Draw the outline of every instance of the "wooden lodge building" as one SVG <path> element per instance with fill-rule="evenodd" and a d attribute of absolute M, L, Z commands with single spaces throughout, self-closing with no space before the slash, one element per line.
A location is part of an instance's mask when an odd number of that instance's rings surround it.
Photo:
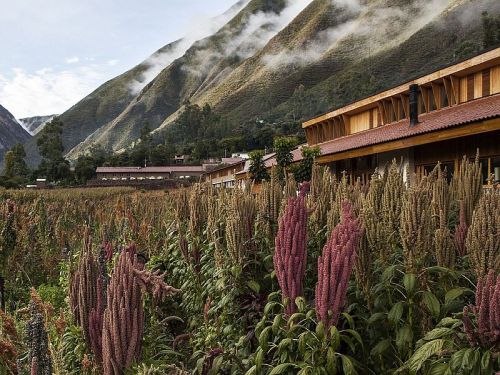
<path fill-rule="evenodd" d="M 174 165 L 176 166 L 143 167 L 98 167 L 96 170 L 97 180 L 106 181 L 121 181 L 162 180 L 181 179 L 198 178 L 202 176 L 205 171 L 205 167 L 201 166 Z"/>
<path fill-rule="evenodd" d="M 356 102 L 303 123 L 308 144 L 319 146 L 322 153 L 317 162 L 329 165 L 334 173 L 345 171 L 354 178 L 360 178 L 365 183 L 376 167 L 382 167 L 395 158 L 402 161 L 407 171 L 423 172 L 431 170 L 439 160 L 444 164 L 449 172 L 453 172 L 464 155 L 474 157 L 478 148 L 485 178 L 494 173 L 496 181 L 500 178 L 500 47 L 473 58 Z"/>
<path fill-rule="evenodd" d="M 428 172 L 440 161 L 451 175 L 465 154 L 472 159 L 479 148 L 485 184 L 489 183 L 488 176 L 494 174 L 494 181 L 500 181 L 500 47 L 467 60 L 342 107 L 303 123 L 308 146 L 319 146 L 322 155 L 316 159 L 319 164 L 328 165 L 337 176 L 345 170 L 352 179 L 359 178 L 366 183 L 376 168 L 381 169 L 395 158 L 403 163 L 406 172 Z M 237 173 L 237 179 L 249 178 L 248 169 Z M 301 160 L 300 149 L 293 151 L 294 163 Z M 277 163 L 271 158 L 266 161 L 266 166 L 270 167 Z"/>

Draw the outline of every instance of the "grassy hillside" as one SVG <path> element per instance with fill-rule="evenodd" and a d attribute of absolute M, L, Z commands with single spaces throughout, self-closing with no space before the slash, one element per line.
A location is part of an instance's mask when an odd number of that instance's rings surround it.
<path fill-rule="evenodd" d="M 307 2 L 278 0 L 252 0 L 236 4 L 244 7 L 224 26 L 211 36 L 196 42 L 181 56 L 164 69 L 138 93 L 130 90 L 130 82 L 142 75 L 147 67 L 144 63 L 105 84 L 63 115 L 65 144 L 69 158 L 75 158 L 97 144 L 116 151 L 129 147 L 138 137 L 145 124 L 155 131 L 169 127 L 178 117 L 186 100 L 201 106 L 207 103 L 235 129 L 241 124 L 255 118 L 280 119 L 304 119 L 414 78 L 483 51 L 482 11 L 500 15 L 500 2 L 493 0 L 379 0 L 337 3 L 330 0 L 314 0 L 304 9 L 293 9 Z M 37 160 L 31 146 L 27 148 L 32 160 Z"/>
<path fill-rule="evenodd" d="M 0 105 L 0 160 L 3 160 L 3 157 L 8 150 L 18 143 L 23 143 L 27 141 L 31 137 L 29 133 L 21 126 L 10 112 L 6 109 Z"/>

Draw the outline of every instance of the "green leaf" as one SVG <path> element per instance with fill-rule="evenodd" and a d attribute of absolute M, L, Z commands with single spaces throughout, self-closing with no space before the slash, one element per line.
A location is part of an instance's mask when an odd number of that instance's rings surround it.
<path fill-rule="evenodd" d="M 388 320 L 394 325 L 396 325 L 400 320 L 402 316 L 404 309 L 404 302 L 400 301 L 401 302 L 396 303 L 391 309 L 388 314 Z"/>
<path fill-rule="evenodd" d="M 298 368 L 297 367 L 295 364 L 291 363 L 282 363 L 284 364 L 280 364 L 272 369 L 272 370 L 269 374 L 269 375 L 273 375 L 282 374 L 290 367 Z"/>
<path fill-rule="evenodd" d="M 330 329 L 330 346 L 335 350 L 337 350 L 340 344 L 340 334 L 338 330 L 335 326 L 332 326 Z"/>
<path fill-rule="evenodd" d="M 426 375 L 444 375 L 449 369 L 449 365 L 445 363 L 435 363 L 427 373 Z"/>
<path fill-rule="evenodd" d="M 264 356 L 264 352 L 261 347 L 257 351 L 256 355 L 255 360 L 256 371 L 260 372 L 263 364 Z"/>
<path fill-rule="evenodd" d="M 469 288 L 465 288 L 461 287 L 459 288 L 455 288 L 448 291 L 445 296 L 445 303 L 447 304 L 452 301 L 454 300 L 466 292 L 472 292 Z"/>
<path fill-rule="evenodd" d="M 323 322 L 319 322 L 317 326 L 316 327 L 316 334 L 319 340 L 322 341 L 325 337 L 325 327 Z"/>
<path fill-rule="evenodd" d="M 372 324 L 380 320 L 382 320 L 386 317 L 386 313 L 382 312 L 378 312 L 373 314 L 372 314 L 368 320 L 367 323 L 371 325 Z"/>
<path fill-rule="evenodd" d="M 466 348 L 462 349 L 461 349 L 453 354 L 451 357 L 450 362 L 450 367 L 452 371 L 458 372 L 458 371 L 462 366 L 463 358 L 467 350 Z"/>
<path fill-rule="evenodd" d="M 405 274 L 403 278 L 403 284 L 405 288 L 405 289 L 410 296 L 414 294 L 415 290 L 416 281 L 416 277 L 415 274 L 409 273 L 407 274 Z"/>
<path fill-rule="evenodd" d="M 343 332 L 346 332 L 350 334 L 359 342 L 361 346 L 363 346 L 363 342 L 361 337 L 359 333 L 356 331 L 352 329 L 345 329 L 347 330 L 343 330 Z"/>
<path fill-rule="evenodd" d="M 258 294 L 260 291 L 260 284 L 254 280 L 251 280 L 247 282 L 247 286 L 253 291 Z"/>
<path fill-rule="evenodd" d="M 259 346 L 264 350 L 262 351 L 267 351 L 269 336 L 270 330 L 271 332 L 271 327 L 267 327 L 260 333 L 258 341 L 259 341 Z"/>
<path fill-rule="evenodd" d="M 412 356 L 408 361 L 408 367 L 411 371 L 416 373 L 429 358 L 435 355 L 441 351 L 445 341 L 442 339 L 438 339 L 426 343 L 419 348 L 415 352 Z"/>
<path fill-rule="evenodd" d="M 393 277 L 395 273 L 397 265 L 392 265 L 387 267 L 386 267 L 383 272 L 381 278 L 383 282 L 389 282 Z"/>
<path fill-rule="evenodd" d="M 391 343 L 390 339 L 386 339 L 381 341 L 373 347 L 370 353 L 370 355 L 374 357 L 378 356 L 382 354 L 386 351 L 391 347 Z"/>
<path fill-rule="evenodd" d="M 299 312 L 304 312 L 306 308 L 306 302 L 304 298 L 305 297 L 300 296 L 295 299 L 295 303 L 297 307 Z"/>
<path fill-rule="evenodd" d="M 342 362 L 343 373 L 346 375 L 356 375 L 357 373 L 354 367 L 354 365 L 352 361 L 348 356 L 341 354 L 340 354 Z"/>
<path fill-rule="evenodd" d="M 423 338 L 423 340 L 428 341 L 443 337 L 454 333 L 454 329 L 443 327 L 439 327 L 441 328 L 436 328 L 428 332 Z"/>
<path fill-rule="evenodd" d="M 272 331 L 275 336 L 278 333 L 281 326 L 283 320 L 281 314 L 277 314 L 279 315 L 276 315 L 273 321 L 272 327 Z"/>
<path fill-rule="evenodd" d="M 246 375 L 255 375 L 257 370 L 255 365 L 251 367 L 245 374 Z"/>
<path fill-rule="evenodd" d="M 334 374 L 336 370 L 336 354 L 334 349 L 330 347 L 327 352 L 327 363 L 326 365 L 328 374 Z"/>
<path fill-rule="evenodd" d="M 437 319 L 439 317 L 440 311 L 440 304 L 438 300 L 435 295 L 431 292 L 429 291 L 425 291 L 423 295 L 423 301 L 426 306 L 429 310 L 432 316 Z"/>
<path fill-rule="evenodd" d="M 413 340 L 413 331 L 409 325 L 404 326 L 398 330 L 396 337 L 396 344 L 397 348 L 401 351 L 404 349 L 409 347 Z"/>
<path fill-rule="evenodd" d="M 488 373 L 490 371 L 491 367 L 491 355 L 490 351 L 486 351 L 483 355 L 481 359 L 481 368 L 484 373 Z"/>
<path fill-rule="evenodd" d="M 471 348 L 467 349 L 463 357 L 462 362 L 462 368 L 469 370 L 473 370 L 472 369 L 474 366 L 474 362 L 475 350 Z"/>

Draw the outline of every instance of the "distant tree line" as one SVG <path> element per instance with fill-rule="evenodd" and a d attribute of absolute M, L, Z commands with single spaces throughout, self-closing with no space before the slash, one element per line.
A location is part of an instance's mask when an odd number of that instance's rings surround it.
<path fill-rule="evenodd" d="M 57 116 L 43 128 L 37 141 L 39 152 L 42 159 L 38 167 L 30 170 L 25 160 L 26 155 L 23 145 L 18 144 L 6 153 L 4 160 L 4 169 L 0 179 L 0 186 L 9 187 L 16 187 L 35 182 L 37 178 L 45 178 L 49 181 L 62 185 L 84 184 L 96 176 L 96 168 L 102 166 L 150 166 L 169 165 L 173 163 L 175 155 L 188 155 L 190 164 L 200 164 L 204 159 L 229 156 L 233 153 L 260 149 L 263 156 L 265 150 L 272 150 L 275 145 L 274 140 L 282 136 L 294 138 L 294 145 L 305 141 L 300 122 L 296 120 L 271 121 L 262 119 L 256 119 L 239 124 L 234 123 L 216 113 L 208 104 L 202 107 L 187 101 L 179 118 L 166 129 L 154 133 L 147 122 L 142 128 L 138 140 L 129 148 L 117 154 L 98 146 L 93 146 L 76 160 L 72 169 L 64 156 L 64 146 L 62 141 L 63 123 Z"/>

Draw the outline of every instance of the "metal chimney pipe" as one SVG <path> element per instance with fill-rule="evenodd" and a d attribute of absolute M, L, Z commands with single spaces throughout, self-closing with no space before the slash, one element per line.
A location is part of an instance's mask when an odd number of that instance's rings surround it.
<path fill-rule="evenodd" d="M 410 126 L 414 126 L 418 124 L 419 123 L 418 118 L 418 103 L 419 85 L 415 84 L 411 84 L 409 88 L 409 110 Z"/>

